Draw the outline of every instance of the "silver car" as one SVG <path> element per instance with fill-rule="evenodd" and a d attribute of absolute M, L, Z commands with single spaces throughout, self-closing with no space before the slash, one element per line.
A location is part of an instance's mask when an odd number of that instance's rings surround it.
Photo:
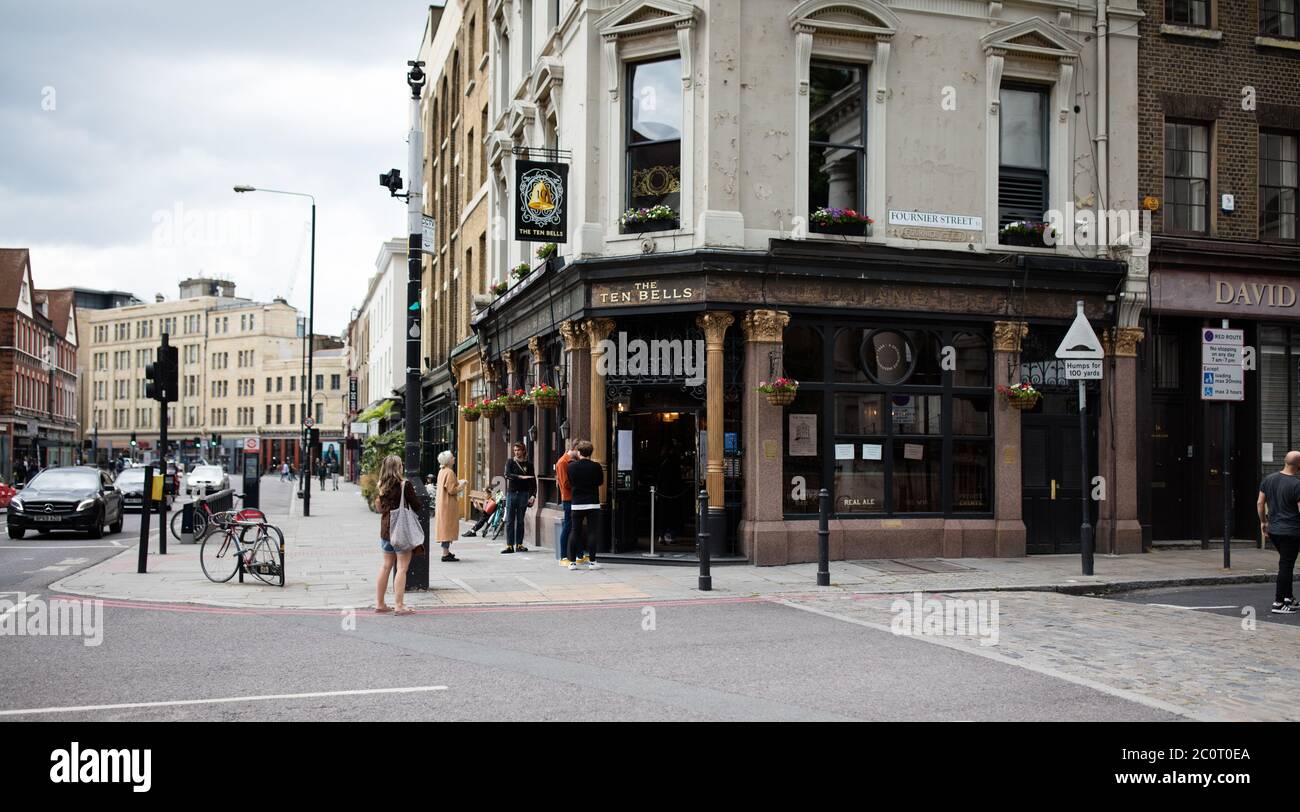
<path fill-rule="evenodd" d="M 185 487 L 187 493 L 193 495 L 203 495 L 227 489 L 229 485 L 229 478 L 226 472 L 220 466 L 212 465 L 198 465 L 186 476 Z"/>

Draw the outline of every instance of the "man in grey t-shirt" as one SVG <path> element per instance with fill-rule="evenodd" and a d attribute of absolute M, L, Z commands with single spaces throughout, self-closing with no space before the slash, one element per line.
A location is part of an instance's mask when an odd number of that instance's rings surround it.
<path fill-rule="evenodd" d="M 1295 599 L 1293 589 L 1293 570 L 1300 548 L 1300 451 L 1289 451 L 1285 457 L 1283 469 L 1266 477 L 1261 484 L 1257 504 L 1257 512 L 1260 518 L 1262 535 L 1270 540 L 1279 554 L 1279 571 L 1276 583 L 1275 600 L 1270 611 L 1281 614 L 1300 613 L 1300 608 Z"/>

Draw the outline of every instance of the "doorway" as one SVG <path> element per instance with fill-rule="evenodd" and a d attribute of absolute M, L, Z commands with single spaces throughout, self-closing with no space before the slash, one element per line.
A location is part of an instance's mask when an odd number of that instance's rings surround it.
<path fill-rule="evenodd" d="M 655 411 L 616 413 L 612 471 L 613 553 L 638 555 L 652 552 L 665 559 L 693 559 L 696 555 L 695 495 L 699 488 L 696 419 L 695 411 Z"/>
<path fill-rule="evenodd" d="M 1096 504 L 1091 498 L 1091 483 L 1081 483 L 1079 421 L 1076 396 L 1053 392 L 1045 394 L 1033 412 L 1026 412 L 1021 419 L 1023 457 L 1022 486 L 1022 516 L 1026 529 L 1026 553 L 1031 554 L 1052 554 L 1075 553 L 1080 551 L 1081 500 L 1087 499 L 1091 525 L 1096 528 Z M 1087 420 L 1089 477 L 1097 476 L 1096 437 L 1096 419 L 1090 408 Z M 1090 394 L 1089 403 L 1096 404 L 1096 397 Z"/>

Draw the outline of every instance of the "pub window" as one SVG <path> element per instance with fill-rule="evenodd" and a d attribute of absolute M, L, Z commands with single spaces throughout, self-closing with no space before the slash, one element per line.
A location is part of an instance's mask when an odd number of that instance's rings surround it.
<path fill-rule="evenodd" d="M 1167 23 L 1204 27 L 1208 25 L 1209 15 L 1209 0 L 1166 0 L 1165 11 Z"/>
<path fill-rule="evenodd" d="M 1260 238 L 1274 240 L 1295 240 L 1297 236 L 1297 168 L 1300 158 L 1297 154 L 1297 138 L 1295 134 L 1261 132 L 1259 136 L 1260 228 Z"/>
<path fill-rule="evenodd" d="M 1001 88 L 999 108 L 1000 133 L 999 162 L 999 226 L 1017 221 L 1041 222 L 1048 207 L 1049 174 L 1048 109 L 1048 91 L 1042 86 L 1009 86 Z"/>
<path fill-rule="evenodd" d="M 862 212 L 865 208 L 866 178 L 866 70 L 862 66 L 814 62 L 810 65 L 809 166 L 809 214 L 820 209 L 847 209 Z M 810 222 L 810 230 L 817 231 L 824 227 Z"/>
<path fill-rule="evenodd" d="M 1260 0 L 1260 31 L 1261 35 L 1293 39 L 1297 37 L 1297 0 Z"/>
<path fill-rule="evenodd" d="M 774 371 L 773 377 L 780 375 L 802 382 L 813 382 L 823 380 L 824 376 L 822 368 L 823 348 L 822 334 L 819 328 L 805 325 L 786 329 L 784 333 L 781 363 L 781 369 Z"/>
<path fill-rule="evenodd" d="M 632 64 L 628 68 L 628 86 L 632 89 L 629 100 L 626 144 L 628 208 L 649 208 L 663 203 L 680 214 L 682 106 L 681 63 L 680 57 Z"/>
<path fill-rule="evenodd" d="M 819 510 L 818 492 L 824 485 L 823 473 L 822 440 L 825 433 L 822 416 L 824 399 L 823 391 L 806 389 L 801 386 L 795 399 L 784 411 L 783 430 L 784 458 L 784 483 L 791 483 L 796 477 L 801 478 L 804 488 L 783 487 L 784 513 L 816 516 Z"/>
<path fill-rule="evenodd" d="M 1207 125 L 1172 121 L 1165 124 L 1164 137 L 1165 154 L 1164 191 L 1164 228 L 1166 232 L 1180 232 L 1203 233 L 1207 232 L 1209 183 L 1209 129 Z"/>

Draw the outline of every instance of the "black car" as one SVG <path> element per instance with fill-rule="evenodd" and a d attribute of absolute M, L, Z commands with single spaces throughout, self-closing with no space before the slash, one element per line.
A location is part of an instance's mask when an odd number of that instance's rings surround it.
<path fill-rule="evenodd" d="M 123 495 L 123 510 L 131 512 L 138 512 L 142 509 L 143 501 L 145 467 L 133 467 L 124 469 L 114 480 L 113 485 Z M 170 477 L 164 481 L 164 497 L 170 507 L 174 500 L 175 488 L 169 488 Z"/>
<path fill-rule="evenodd" d="M 8 534 L 11 539 L 22 539 L 28 529 L 34 529 L 43 536 L 54 530 L 87 532 L 91 538 L 100 538 L 107 524 L 110 533 L 120 533 L 123 522 L 123 497 L 108 474 L 92 466 L 48 468 L 29 481 L 10 503 L 7 515 Z"/>

